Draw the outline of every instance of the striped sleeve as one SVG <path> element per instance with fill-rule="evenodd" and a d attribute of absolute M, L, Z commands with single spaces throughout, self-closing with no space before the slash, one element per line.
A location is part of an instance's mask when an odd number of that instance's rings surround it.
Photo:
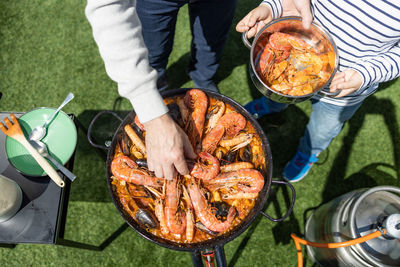
<path fill-rule="evenodd" d="M 374 57 L 364 59 L 351 66 L 360 73 L 364 77 L 364 82 L 361 88 L 369 87 L 373 84 L 389 81 L 396 78 L 400 76 L 400 44 L 398 43 L 387 52 L 380 54 Z"/>
<path fill-rule="evenodd" d="M 266 0 L 260 3 L 269 6 L 272 12 L 272 19 L 276 19 L 282 16 L 283 11 L 282 6 L 281 0 Z"/>

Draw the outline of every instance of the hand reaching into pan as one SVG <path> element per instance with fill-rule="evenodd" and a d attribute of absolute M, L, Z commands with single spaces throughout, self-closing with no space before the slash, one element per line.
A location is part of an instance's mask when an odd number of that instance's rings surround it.
<path fill-rule="evenodd" d="M 184 132 L 172 119 L 167 113 L 162 116 L 145 123 L 144 124 L 146 132 L 146 138 L 147 162 L 149 170 L 154 171 L 157 177 L 164 177 L 169 180 L 174 178 L 177 170 L 180 174 L 185 175 L 189 173 L 185 157 L 193 159 L 197 157 L 195 154 L 187 136 Z"/>

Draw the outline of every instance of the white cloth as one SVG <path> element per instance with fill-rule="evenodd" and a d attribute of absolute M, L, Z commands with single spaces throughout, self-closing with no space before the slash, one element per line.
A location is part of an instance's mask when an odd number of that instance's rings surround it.
<path fill-rule="evenodd" d="M 88 0 L 85 11 L 86 16 L 92 28 L 94 39 L 98 46 L 100 54 L 104 62 L 106 71 L 109 77 L 118 84 L 118 90 L 120 95 L 129 99 L 134 109 L 142 123 L 149 121 L 162 115 L 168 112 L 168 109 L 164 103 L 156 87 L 157 76 L 157 72 L 150 67 L 148 59 L 148 51 L 144 43 L 141 32 L 141 25 L 136 12 L 136 0 Z"/>

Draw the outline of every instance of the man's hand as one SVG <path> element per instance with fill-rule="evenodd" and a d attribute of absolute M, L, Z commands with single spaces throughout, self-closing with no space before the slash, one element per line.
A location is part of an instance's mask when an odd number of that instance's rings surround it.
<path fill-rule="evenodd" d="M 196 159 L 196 154 L 195 154 L 187 136 L 184 132 L 171 118 L 167 113 L 162 116 L 145 123 L 144 124 L 146 132 L 146 138 L 147 161 L 149 170 L 155 172 L 156 177 L 164 177 L 169 180 L 174 178 L 177 170 L 180 174 L 185 175 L 189 173 L 189 171 L 185 160 L 185 156 L 192 159 Z"/>
<path fill-rule="evenodd" d="M 332 80 L 330 87 L 330 92 L 336 92 L 337 90 L 341 90 L 341 91 L 335 98 L 343 97 L 352 93 L 359 89 L 363 83 L 363 79 L 360 73 L 353 69 L 348 69 L 344 71 L 336 74 Z"/>

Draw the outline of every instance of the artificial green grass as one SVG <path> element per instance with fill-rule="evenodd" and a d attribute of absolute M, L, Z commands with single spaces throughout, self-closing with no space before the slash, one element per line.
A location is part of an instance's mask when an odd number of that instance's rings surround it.
<path fill-rule="evenodd" d="M 2 0 L 0 4 L 0 92 L 4 92 L 0 104 L 0 111 L 28 111 L 40 106 L 57 107 L 70 90 L 75 94 L 75 99 L 65 107 L 64 111 L 75 114 L 87 128 L 91 120 L 99 111 L 115 109 L 129 112 L 131 107 L 128 101 L 119 98 L 116 85 L 106 75 L 103 63 L 92 37 L 90 27 L 84 16 L 85 1 L 70 0 L 20 1 Z M 294 185 L 297 191 L 296 205 L 293 214 L 284 222 L 276 224 L 259 216 L 245 233 L 224 246 L 229 266 L 296 266 L 297 262 L 295 247 L 290 238 L 290 233 L 302 234 L 304 230 L 304 220 L 316 206 L 354 189 L 382 185 L 400 186 L 400 135 L 399 131 L 400 117 L 400 79 L 382 85 L 379 92 L 369 97 L 326 151 L 322 153 L 320 162 L 311 171 L 306 179 Z M 20 244 L 15 249 L 0 248 L 0 266 L 191 266 L 191 261 L 189 253 L 169 250 L 156 245 L 139 236 L 134 230 L 127 228 L 101 252 L 97 252 L 60 246 L 27 244 Z M 98 246 L 119 229 L 124 222 L 111 201 L 106 184 L 105 163 L 89 145 L 84 134 L 79 132 L 74 171 L 78 178 L 72 183 L 65 238 Z M 311 110 L 309 101 L 291 106 L 280 114 L 261 119 L 260 123 L 268 136 L 273 156 L 273 177 L 279 180 L 283 167 L 295 152 L 298 140 L 302 135 Z M 216 80 L 222 93 L 244 104 L 259 96 L 248 75 L 249 50 L 242 44 L 241 35 L 232 27 Z M 185 69 L 189 56 L 189 40 L 190 32 L 186 7 L 179 13 L 174 50 L 170 58 L 168 70 L 171 88 L 192 87 L 193 83 L 186 76 Z M 269 198 L 272 202 L 265 211 L 273 216 L 281 216 L 287 209 L 287 204 L 290 194 L 284 186 Z M 234 25 L 259 2 L 239 0 Z M 99 124 L 95 132 L 104 137 L 112 135 L 113 129 L 103 129 Z M 310 259 L 306 258 L 306 266 L 312 266 Z"/>

